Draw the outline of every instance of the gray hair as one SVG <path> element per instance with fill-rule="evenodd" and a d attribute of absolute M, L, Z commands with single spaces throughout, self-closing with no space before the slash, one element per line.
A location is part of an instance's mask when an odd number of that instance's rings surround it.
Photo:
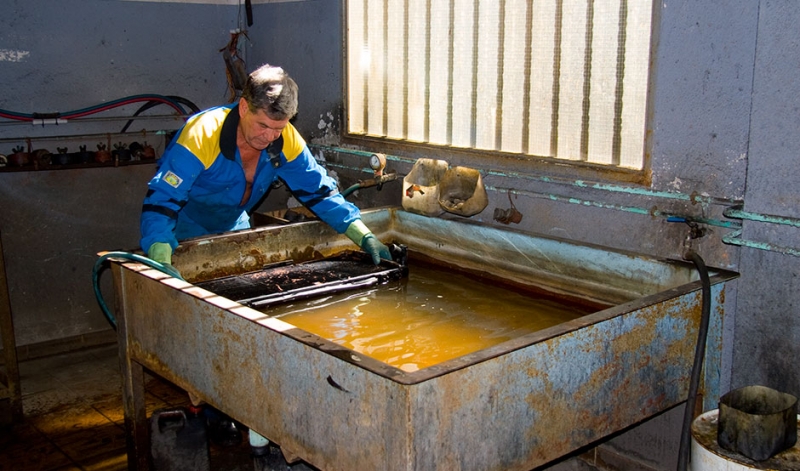
<path fill-rule="evenodd" d="M 264 64 L 249 75 L 243 90 L 242 96 L 246 101 L 252 112 L 262 109 L 269 118 L 277 120 L 291 119 L 296 115 L 298 107 L 298 88 L 296 83 L 281 67 Z"/>

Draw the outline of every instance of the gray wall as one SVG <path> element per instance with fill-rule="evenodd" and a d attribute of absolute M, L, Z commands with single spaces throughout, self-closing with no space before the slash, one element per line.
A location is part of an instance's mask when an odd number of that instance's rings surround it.
<path fill-rule="evenodd" d="M 745 211 L 800 218 L 797 156 L 800 152 L 797 70 L 800 15 L 793 0 L 720 0 L 705 2 L 679 0 L 662 3 L 657 10 L 657 43 L 652 86 L 651 133 L 652 185 L 648 187 L 613 183 L 597 187 L 562 178 L 544 182 L 537 173 L 521 178 L 495 173 L 485 175 L 485 183 L 494 188 L 514 188 L 514 204 L 524 219 L 514 228 L 663 257 L 680 258 L 687 227 L 631 208 L 670 212 L 721 222 L 741 222 L 722 213 L 734 203 L 743 203 Z M 10 1 L 0 6 L 0 49 L 31 50 L 28 61 L 0 64 L 0 83 L 4 84 L 0 107 L 17 111 L 70 110 L 129 94 L 149 92 L 185 96 L 202 107 L 224 101 L 225 81 L 219 50 L 226 42 L 228 30 L 236 27 L 237 8 L 204 5 L 98 1 Z M 726 297 L 722 390 L 760 383 L 800 396 L 800 375 L 792 360 L 800 355 L 800 326 L 798 322 L 798 257 L 782 253 L 781 247 L 800 248 L 800 233 L 796 227 L 744 220 L 742 239 L 774 250 L 744 247 L 723 242 L 733 229 L 712 224 L 695 247 L 708 265 L 737 270 L 742 276 Z M 335 146 L 342 104 L 342 50 L 341 3 L 333 0 L 255 4 L 248 66 L 268 62 L 284 66 L 301 86 L 301 109 L 296 124 L 311 141 Z M 105 328 L 89 292 L 79 310 L 65 309 L 65 299 L 50 299 L 60 307 L 28 311 L 21 302 L 18 281 L 28 267 L 52 263 L 52 251 L 40 254 L 5 247 L 17 323 L 35 327 L 20 332 L 25 343 Z M 626 469 L 674 469 L 682 407 L 678 407 L 604 444 L 603 448 L 639 464 Z M 104 221 L 80 231 L 106 234 L 104 249 L 129 246 L 129 233 L 138 229 L 129 200 L 138 198 L 133 183 L 118 203 L 124 208 L 112 223 L 126 229 L 108 232 Z M 365 176 L 356 170 L 367 166 L 363 157 L 346 153 L 324 154 L 346 183 Z M 67 189 L 43 176 L 37 178 L 54 194 L 31 206 L 33 212 L 52 200 L 92 190 L 84 181 Z M 510 207 L 506 191 L 490 191 L 490 205 L 473 219 L 492 224 L 493 209 Z M 399 200 L 399 195 L 387 197 L 388 185 L 382 193 L 359 192 L 358 201 L 363 207 Z M 76 243 L 70 248 L 91 260 L 97 245 Z M 389 166 L 403 173 L 410 169 L 409 159 L 392 159 Z M 16 193 L 14 178 L 2 178 L 3 194 Z M 592 204 L 575 204 L 549 199 L 548 195 L 566 196 Z M 35 328 L 41 322 L 69 324 L 67 329 Z M 144 182 L 147 176 L 139 174 L 116 178 Z M 287 197 L 277 193 L 269 204 L 282 205 Z M 450 164 L 478 164 L 454 156 Z M 0 126 L 0 136 L 16 132 Z"/>
<path fill-rule="evenodd" d="M 93 0 L 6 0 L 0 3 L 0 109 L 21 113 L 69 112 L 137 94 L 178 95 L 202 107 L 224 103 L 228 94 L 224 62 L 219 51 L 228 41 L 230 30 L 237 27 L 237 9 L 229 6 Z M 147 180 L 153 175 L 153 164 L 127 167 L 29 172 L 5 172 L 0 175 L 0 226 L 18 345 L 34 344 L 109 330 L 92 292 L 91 271 L 98 250 L 132 249 L 138 245 L 138 217 Z M 82 135 L 120 131 L 127 121 L 145 102 L 139 102 L 88 116 L 102 120 L 43 127 L 7 120 L 0 122 L 0 153 L 7 154 L 27 137 Z M 182 119 L 135 122 L 129 131 L 177 129 Z M 162 104 L 142 115 L 172 114 L 174 110 Z M 84 141 L 90 151 L 102 139 L 88 138 Z M 148 134 L 149 143 L 163 142 L 163 137 Z M 70 152 L 77 151 L 78 140 L 67 143 Z M 55 153 L 55 146 L 47 140 L 45 148 Z M 33 148 L 40 148 L 44 141 L 33 141 Z M 116 116 L 124 119 L 106 121 Z"/>
<path fill-rule="evenodd" d="M 744 207 L 746 211 L 796 218 L 800 217 L 800 136 L 797 131 L 800 127 L 800 83 L 795 79 L 800 62 L 800 34 L 796 26 L 800 18 L 796 2 L 785 1 L 761 1 L 758 22 L 758 34 L 755 49 L 755 69 L 750 118 L 746 200 Z M 794 362 L 800 353 L 800 259 L 773 252 L 747 249 L 742 251 L 739 270 L 742 274 L 733 350 L 733 388 L 751 384 L 762 384 L 800 396 L 800 374 Z M 800 245 L 800 228 L 745 221 L 743 235 L 747 239 L 797 249 Z"/>

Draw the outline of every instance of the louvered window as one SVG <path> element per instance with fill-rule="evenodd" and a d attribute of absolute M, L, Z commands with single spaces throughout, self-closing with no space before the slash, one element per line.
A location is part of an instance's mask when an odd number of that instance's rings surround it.
<path fill-rule="evenodd" d="M 347 81 L 347 129 L 349 134 L 455 147 L 586 162 L 640 170 L 644 164 L 652 9 L 652 0 L 346 0 Z"/>

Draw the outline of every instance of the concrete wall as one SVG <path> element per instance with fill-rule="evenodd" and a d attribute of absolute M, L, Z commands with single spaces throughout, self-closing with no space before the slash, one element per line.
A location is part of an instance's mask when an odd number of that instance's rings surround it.
<path fill-rule="evenodd" d="M 513 203 L 524 216 L 517 229 L 664 257 L 679 258 L 687 228 L 657 215 L 665 211 L 709 220 L 708 235 L 694 244 L 708 265 L 740 271 L 741 279 L 728 294 L 724 338 L 723 390 L 758 383 L 800 396 L 800 374 L 791 361 L 800 355 L 800 326 L 798 322 L 798 258 L 784 248 L 800 248 L 798 227 L 729 218 L 722 213 L 735 203 L 743 203 L 745 211 L 800 218 L 798 174 L 798 85 L 795 78 L 800 57 L 797 9 L 793 0 L 711 1 L 662 1 L 658 6 L 650 130 L 652 185 L 644 187 L 607 181 L 600 185 L 532 172 L 522 177 L 488 171 L 483 181 L 491 187 L 489 207 L 473 219 L 494 225 L 493 210 L 510 206 L 507 189 L 514 189 Z M 237 8 L 211 5 L 101 1 L 5 1 L 0 8 L 0 49 L 31 51 L 28 59 L 17 62 L 5 60 L 0 68 L 0 82 L 4 84 L 0 107 L 17 111 L 71 110 L 128 94 L 150 92 L 186 96 L 202 107 L 225 101 L 224 68 L 218 53 L 236 22 Z M 319 0 L 254 5 L 254 25 L 250 28 L 249 67 L 268 62 L 284 66 L 300 85 L 301 106 L 296 125 L 311 141 L 328 146 L 337 144 L 343 98 L 341 1 Z M 28 312 L 18 300 L 20 269 L 52 262 L 52 250 L 39 254 L 5 249 L 17 322 L 34 328 L 21 330 L 24 343 L 105 328 L 91 296 L 68 316 L 56 308 Z M 603 459 L 618 460 L 622 469 L 674 469 L 683 410 L 680 406 L 601 445 Z M 82 228 L 80 233 L 107 234 L 103 248 L 127 247 L 135 227 L 136 183 L 129 184 L 115 224 L 126 229 L 112 232 L 99 220 L 95 227 Z M 319 152 L 345 184 L 364 177 L 365 157 L 347 152 Z M 68 189 L 42 174 L 35 184 L 50 188 L 33 210 L 53 200 L 93 190 L 83 181 Z M 361 191 L 355 198 L 362 207 L 400 201 L 390 183 L 380 192 Z M 420 152 L 394 156 L 389 167 L 405 174 Z M 746 247 L 722 241 L 734 231 L 723 223 L 740 223 Z M 454 156 L 450 162 L 495 169 L 499 161 L 488 159 L 482 163 Z M 90 260 L 98 245 L 74 243 L 70 248 Z M 6 194 L 14 194 L 17 183 L 9 176 L 0 180 Z M 267 205 L 281 206 L 289 196 L 276 192 Z M 146 174 L 113 177 L 144 184 Z M 585 204 L 574 204 L 550 196 L 564 196 Z M 0 126 L 1 136 L 19 131 Z M 53 331 L 46 323 L 71 326 Z M 49 300 L 65 307 L 64 298 Z M 100 68 L 83 72 L 86 64 Z"/>
<path fill-rule="evenodd" d="M 793 77 L 800 63 L 800 34 L 795 26 L 800 20 L 800 12 L 795 1 L 760 1 L 754 73 L 746 194 L 744 210 L 800 219 L 800 167 L 797 162 L 800 151 L 800 112 L 800 83 Z M 733 359 L 732 386 L 737 387 L 752 384 L 762 384 L 800 396 L 800 374 L 794 364 L 800 349 L 800 259 L 771 251 L 744 249 L 742 253 L 739 270 L 742 274 L 737 312 Z M 745 239 L 796 249 L 800 246 L 800 228 L 789 226 L 745 221 L 743 235 Z"/>
<path fill-rule="evenodd" d="M 544 182 L 539 173 L 516 179 L 495 173 L 484 175 L 487 186 L 515 189 L 514 204 L 524 215 L 519 229 L 671 258 L 681 258 L 687 226 L 629 210 L 633 208 L 676 213 L 721 223 L 706 225 L 707 236 L 693 244 L 708 265 L 734 269 L 743 274 L 738 285 L 727 294 L 722 379 L 723 391 L 751 384 L 764 384 L 796 395 L 800 394 L 800 375 L 790 365 L 800 352 L 797 303 L 798 259 L 780 248 L 800 248 L 800 231 L 795 227 L 728 218 L 722 212 L 740 202 L 749 211 L 798 218 L 797 160 L 792 158 L 800 149 L 796 131 L 798 127 L 796 69 L 800 34 L 792 26 L 800 17 L 792 0 L 744 2 L 725 0 L 698 2 L 683 0 L 660 2 L 657 12 L 656 45 L 650 130 L 652 183 L 648 188 L 621 184 L 598 187 L 568 179 Z M 597 452 L 597 460 L 622 469 L 675 469 L 683 410 L 679 406 L 606 443 Z M 340 41 L 314 41 L 320 34 L 316 22 L 293 23 L 281 30 L 285 17 L 300 17 L 326 2 L 283 3 L 280 16 L 268 29 L 283 40 L 258 49 L 258 56 L 282 57 L 285 44 L 302 44 L 305 54 L 316 59 L 341 56 Z M 489 207 L 473 219 L 492 224 L 493 208 L 509 208 L 508 193 L 491 190 Z M 302 88 L 315 81 L 315 71 L 302 66 L 292 72 Z M 743 224 L 743 242 L 756 248 L 723 242 L 734 230 L 724 224 Z M 333 160 L 352 167 L 364 167 L 363 158 L 342 153 Z M 488 160 L 483 165 L 454 156 L 450 162 L 494 169 L 495 161 Z M 406 160 L 392 160 L 389 164 L 404 174 L 411 168 Z M 550 194 L 581 200 L 584 205 L 551 200 Z M 326 24 L 338 31 L 338 14 L 331 14 Z M 342 102 L 326 95 L 332 113 Z M 322 61 L 324 72 L 338 73 Z M 338 90 L 326 81 L 324 87 L 334 93 Z M 311 26 L 312 39 L 307 38 L 305 26 Z"/>
<path fill-rule="evenodd" d="M 137 94 L 178 95 L 202 107 L 225 103 L 227 88 L 225 65 L 219 50 L 228 42 L 230 30 L 238 27 L 236 7 L 206 4 L 162 3 L 92 0 L 7 0 L 0 3 L 0 109 L 21 113 L 69 112 Z M 153 164 L 127 167 L 0 173 L 0 225 L 18 346 L 23 346 L 106 331 L 110 328 L 98 307 L 91 286 L 91 269 L 98 250 L 131 249 L 138 245 L 138 219 L 147 180 L 153 175 Z M 42 127 L 4 119 L 0 125 L 0 153 L 9 154 L 12 148 L 25 142 L 17 138 L 118 133 L 131 115 L 146 103 L 141 102 L 87 116 L 101 120 Z M 176 129 L 183 120 L 172 119 L 160 121 L 135 121 L 129 131 Z M 174 113 L 170 107 L 159 105 L 142 116 Z M 83 140 L 90 151 L 99 140 L 93 137 Z M 77 151 L 78 140 L 69 142 L 69 152 Z M 43 141 L 32 141 L 33 148 L 39 148 Z M 148 134 L 150 142 L 164 139 Z M 56 152 L 55 145 L 48 141 L 49 151 Z"/>

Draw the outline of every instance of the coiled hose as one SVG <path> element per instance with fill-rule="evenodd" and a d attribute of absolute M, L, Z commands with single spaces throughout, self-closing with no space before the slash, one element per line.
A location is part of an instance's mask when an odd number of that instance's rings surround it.
<path fill-rule="evenodd" d="M 702 369 L 710 320 L 710 301 L 711 295 L 708 271 L 703 259 L 693 251 L 685 253 L 684 258 L 693 262 L 698 270 L 702 285 L 701 318 L 693 365 L 691 373 L 688 395 L 684 414 L 678 459 L 678 471 L 687 471 L 690 459 L 690 449 L 691 425 L 694 418 L 694 405 L 696 401 Z"/>
<path fill-rule="evenodd" d="M 170 265 L 162 264 L 144 256 L 127 252 L 117 251 L 106 253 L 99 257 L 94 266 L 92 276 L 93 288 L 99 305 L 103 313 L 115 331 L 117 327 L 116 317 L 109 310 L 105 302 L 99 287 L 99 277 L 106 260 L 113 258 L 128 260 L 141 263 L 177 279 L 184 280 L 178 271 Z"/>

